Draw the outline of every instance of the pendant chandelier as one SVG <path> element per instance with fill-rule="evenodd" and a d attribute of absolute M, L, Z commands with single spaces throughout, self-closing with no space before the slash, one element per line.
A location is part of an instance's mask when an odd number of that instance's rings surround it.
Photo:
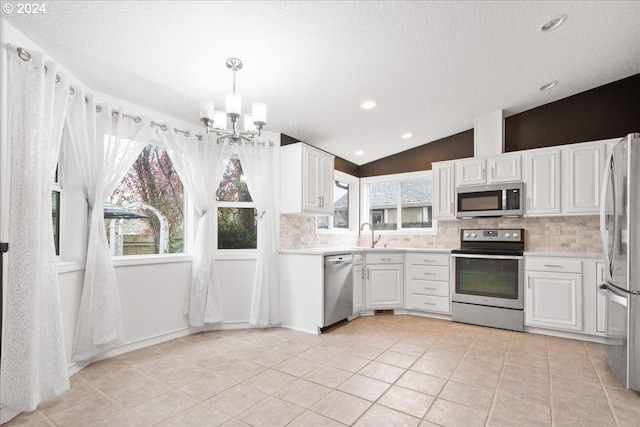
<path fill-rule="evenodd" d="M 236 91 L 236 71 L 242 69 L 243 64 L 241 60 L 236 58 L 229 58 L 226 62 L 226 67 L 233 71 L 233 92 L 226 95 L 226 112 L 215 110 L 215 105 L 213 101 L 200 101 L 200 120 L 204 123 L 207 133 L 215 133 L 218 137 L 218 143 L 228 141 L 230 145 L 236 143 L 240 146 L 243 141 L 251 143 L 255 135 L 260 136 L 262 128 L 266 125 L 266 104 L 259 102 L 252 103 L 252 113 L 245 114 L 243 122 L 244 128 L 243 132 L 238 130 L 238 124 L 241 113 L 241 97 Z M 227 131 L 227 117 L 231 123 L 231 129 Z"/>

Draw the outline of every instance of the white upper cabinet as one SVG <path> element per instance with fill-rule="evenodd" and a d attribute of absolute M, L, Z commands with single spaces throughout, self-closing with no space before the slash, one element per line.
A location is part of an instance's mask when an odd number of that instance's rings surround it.
<path fill-rule="evenodd" d="M 605 158 L 605 142 L 593 142 L 595 143 L 579 144 L 563 148 L 563 164 L 562 171 L 563 193 L 563 212 L 574 214 L 599 214 L 600 191 Z"/>
<path fill-rule="evenodd" d="M 522 177 L 521 170 L 521 157 L 519 153 L 514 154 L 507 154 L 486 158 L 477 158 L 461 160 L 456 163 L 456 186 L 477 185 L 507 182 L 521 181 Z"/>
<path fill-rule="evenodd" d="M 486 160 L 474 158 L 472 159 L 458 161 L 455 166 L 456 172 L 456 185 L 460 186 L 467 185 L 477 185 L 486 183 Z"/>
<path fill-rule="evenodd" d="M 334 156 L 316 149 L 303 143 L 296 143 L 281 147 L 281 213 L 333 214 Z"/>
<path fill-rule="evenodd" d="M 435 219 L 455 219 L 455 207 L 454 162 L 441 162 L 433 164 L 433 186 L 434 190 L 433 199 L 434 206 L 433 210 Z"/>
<path fill-rule="evenodd" d="M 546 149 L 532 150 L 523 154 L 525 166 L 525 189 L 526 197 L 525 216 L 542 216 L 550 214 L 559 214 L 561 211 L 561 201 L 560 194 L 561 190 L 560 181 L 560 149 L 554 148 Z"/>
<path fill-rule="evenodd" d="M 517 154 L 507 154 L 497 157 L 488 158 L 488 182 L 506 182 L 521 181 L 522 177 L 521 168 L 521 156 L 518 152 Z"/>

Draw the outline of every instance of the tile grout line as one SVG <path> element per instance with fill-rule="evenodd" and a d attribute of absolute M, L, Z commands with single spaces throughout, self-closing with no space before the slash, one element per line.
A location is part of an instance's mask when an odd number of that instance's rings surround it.
<path fill-rule="evenodd" d="M 618 418 L 614 407 L 613 407 L 611 399 L 609 395 L 608 391 L 603 382 L 600 374 L 591 356 L 591 352 L 590 352 L 586 342 L 583 342 L 584 347 L 590 362 L 593 368 L 599 383 L 604 393 L 610 410 L 614 419 L 616 426 L 621 426 L 620 422 Z"/>
<path fill-rule="evenodd" d="M 485 421 L 485 427 L 488 427 L 497 401 L 498 396 L 498 392 L 501 384 L 503 375 L 506 368 L 506 364 L 507 358 L 511 349 L 512 344 L 513 340 L 513 333 L 512 331 L 509 340 L 509 344 L 505 353 L 503 361 L 502 366 L 494 394 L 488 413 L 487 417 Z"/>

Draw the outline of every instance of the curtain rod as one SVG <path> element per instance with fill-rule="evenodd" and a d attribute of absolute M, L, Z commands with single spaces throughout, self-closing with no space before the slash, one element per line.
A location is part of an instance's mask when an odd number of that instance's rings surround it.
<path fill-rule="evenodd" d="M 23 61 L 28 62 L 32 60 L 32 55 L 25 49 L 18 46 L 16 50 L 18 55 Z M 153 121 L 149 122 L 151 127 L 158 127 L 163 131 L 167 131 L 168 127 L 166 124 Z M 135 123 L 140 123 L 143 119 L 139 116 L 134 116 L 122 113 L 122 117 L 128 118 L 134 120 Z M 190 135 L 189 130 L 184 130 L 173 128 L 175 133 L 182 133 L 187 139 Z M 266 146 L 266 142 L 255 142 L 251 141 L 251 146 Z M 73 86 L 69 86 L 69 94 L 74 96 L 75 92 Z M 55 81 L 58 84 L 61 80 L 60 76 L 56 72 Z M 199 141 L 203 141 L 203 135 L 196 134 L 195 136 Z M 96 105 L 96 112 L 101 112 L 102 108 L 100 105 Z M 112 115 L 116 115 L 120 114 L 118 110 L 112 109 Z M 46 65 L 44 67 L 46 73 L 49 71 Z M 269 147 L 273 146 L 273 142 L 269 141 Z M 85 102 L 89 102 L 86 96 L 85 97 Z M 234 142 L 230 140 L 229 144 L 232 145 Z M 238 145 L 242 145 L 242 142 L 238 142 Z M 218 144 L 222 142 L 217 141 Z"/>

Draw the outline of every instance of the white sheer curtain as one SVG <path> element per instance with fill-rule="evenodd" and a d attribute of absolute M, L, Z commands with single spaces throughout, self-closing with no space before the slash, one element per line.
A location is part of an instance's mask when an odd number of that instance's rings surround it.
<path fill-rule="evenodd" d="M 196 210 L 198 220 L 193 253 L 191 280 L 185 308 L 191 326 L 202 326 L 206 323 L 216 323 L 223 320 L 223 315 L 219 282 L 216 274 L 214 256 L 216 245 L 214 225 L 216 212 L 216 192 L 230 156 L 230 147 L 226 144 L 218 144 L 213 136 L 206 135 L 202 141 L 173 132 L 157 131 L 161 144 L 165 146 Z"/>
<path fill-rule="evenodd" d="M 9 244 L 4 324 L 0 381 L 0 405 L 2 422 L 6 421 L 18 412 L 35 410 L 40 402 L 56 395 L 69 388 L 59 295 L 57 266 L 53 235 L 51 193 L 59 151 L 69 90 L 67 79 L 61 74 L 56 84 L 56 63 L 46 63 L 46 74 L 42 53 L 31 52 L 31 61 L 20 60 L 14 46 L 7 46 L 8 62 L 8 116 L 11 175 L 9 194 Z"/>
<path fill-rule="evenodd" d="M 244 144 L 243 146 L 236 149 L 244 172 L 248 189 L 256 206 L 258 226 L 257 245 L 257 259 L 251 305 L 250 320 L 251 325 L 266 326 L 277 325 L 281 323 L 279 276 L 279 257 L 277 249 L 277 217 L 274 187 L 274 148 L 268 146 L 263 148 Z"/>
<path fill-rule="evenodd" d="M 153 134 L 149 121 L 145 119 L 124 117 L 124 113 L 114 114 L 108 105 L 95 105 L 92 95 L 85 96 L 81 90 L 76 90 L 76 94 L 70 97 L 67 119 L 71 139 L 80 167 L 84 185 L 85 195 L 89 206 L 88 223 L 88 239 L 84 281 L 74 340 L 72 360 L 77 361 L 87 360 L 122 342 L 123 331 L 121 310 L 115 274 L 106 236 L 103 213 L 103 203 L 122 179 Z"/>

